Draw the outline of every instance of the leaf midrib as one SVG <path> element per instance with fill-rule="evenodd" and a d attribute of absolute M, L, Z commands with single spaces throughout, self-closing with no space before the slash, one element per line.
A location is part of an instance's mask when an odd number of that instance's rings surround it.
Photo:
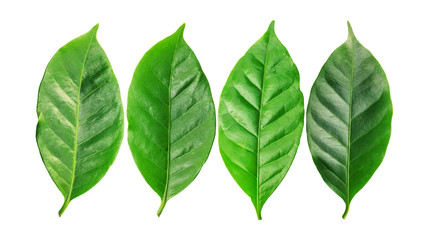
<path fill-rule="evenodd" d="M 67 207 L 69 203 L 71 200 L 72 191 L 75 178 L 75 174 L 77 158 L 78 138 L 79 120 L 80 98 L 81 92 L 81 88 L 83 77 L 85 66 L 86 63 L 89 50 L 92 44 L 95 33 L 92 33 L 91 37 L 90 38 L 82 64 L 82 68 L 79 79 L 78 91 L 76 103 L 77 104 L 76 109 L 76 122 L 75 131 L 74 135 L 75 135 L 73 156 L 72 177 L 70 184 L 70 188 L 64 203 L 59 212 L 59 216 L 61 216 Z"/>
<path fill-rule="evenodd" d="M 258 219 L 260 220 L 262 219 L 260 205 L 259 193 L 260 191 L 259 181 L 260 169 L 260 142 L 261 124 L 262 108 L 263 104 L 264 90 L 264 82 L 268 57 L 268 48 L 270 44 L 271 32 L 269 29 L 267 44 L 266 49 L 266 53 L 264 61 L 263 74 L 261 81 L 261 94 L 259 112 L 258 124 L 257 137 L 257 155 L 256 168 L 257 172 L 256 177 L 256 185 L 257 189 L 256 194 L 256 210 Z"/>
<path fill-rule="evenodd" d="M 171 67 L 169 79 L 168 92 L 168 138 L 167 157 L 166 176 L 165 187 L 161 201 L 161 204 L 158 210 L 157 215 L 160 216 L 168 200 L 168 191 L 170 172 L 170 154 L 171 140 L 170 142 L 171 136 L 171 94 L 172 76 L 173 74 L 176 51 L 177 48 L 182 36 L 182 33 L 180 33 L 176 41 L 175 47 L 173 53 L 171 63 Z"/>
<path fill-rule="evenodd" d="M 351 149 L 351 139 L 352 117 L 353 92 L 354 72 L 354 52 L 353 39 L 349 39 L 351 54 L 351 71 L 350 86 L 349 107 L 349 114 L 348 118 L 349 120 L 348 131 L 347 154 L 347 171 L 346 202 L 345 200 L 346 206 L 345 211 L 342 217 L 345 218 L 347 215 L 349 210 L 350 200 L 350 171 Z"/>

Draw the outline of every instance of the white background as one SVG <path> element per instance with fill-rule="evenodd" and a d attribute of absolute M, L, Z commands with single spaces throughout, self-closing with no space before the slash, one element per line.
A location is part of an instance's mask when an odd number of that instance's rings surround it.
<path fill-rule="evenodd" d="M 0 131 L 0 239 L 287 239 L 426 239 L 427 190 L 426 121 L 427 16 L 424 1 L 345 1 L 309 0 L 277 1 L 183 1 L 73 1 L 2 1 L 0 5 L 0 102 L 1 106 Z M 310 89 L 320 69 L 332 51 L 347 39 L 346 20 L 350 21 L 359 41 L 371 51 L 384 68 L 390 84 L 394 110 L 392 135 L 385 159 L 370 181 L 355 197 L 346 220 L 341 219 L 345 204 L 322 180 L 311 159 L 304 130 L 299 149 L 291 169 L 280 186 L 264 205 L 262 221 L 258 221 L 251 201 L 236 184 L 222 162 L 216 139 L 210 155 L 199 175 L 189 187 L 168 202 L 160 219 L 155 215 L 161 200 L 145 182 L 134 163 L 125 137 L 116 160 L 104 178 L 90 191 L 72 201 L 62 217 L 58 217 L 57 213 L 63 202 L 63 197 L 50 178 L 39 155 L 35 139 L 37 90 L 47 64 L 57 50 L 69 41 L 89 31 L 96 23 L 100 23 L 98 39 L 108 56 L 120 85 L 123 102 L 126 108 L 127 93 L 135 67 L 144 53 L 156 43 L 171 34 L 183 23 L 187 23 L 184 37 L 197 56 L 210 82 L 215 103 L 218 107 L 220 93 L 232 68 L 249 47 L 263 35 L 271 20 L 276 20 L 276 33 L 290 53 L 300 72 L 302 91 L 307 105 Z"/>

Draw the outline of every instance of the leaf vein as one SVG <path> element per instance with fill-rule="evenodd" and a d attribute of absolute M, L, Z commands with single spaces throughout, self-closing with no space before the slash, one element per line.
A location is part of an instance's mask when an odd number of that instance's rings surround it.
<path fill-rule="evenodd" d="M 311 111 L 310 113 L 312 116 L 312 118 L 314 122 L 319 127 L 325 132 L 338 142 L 343 146 L 346 148 L 348 147 L 342 142 L 337 137 L 333 135 L 323 126 L 317 121 L 312 113 Z"/>
<path fill-rule="evenodd" d="M 258 138 L 258 136 L 250 131 L 242 124 L 236 119 L 228 112 L 226 113 L 231 116 L 231 117 L 236 123 L 236 124 L 242 128 L 247 132 L 256 138 Z"/>
<path fill-rule="evenodd" d="M 196 83 L 198 83 L 198 80 L 195 78 L 197 78 L 202 74 L 199 72 L 198 71 L 195 75 L 190 78 L 191 79 L 187 81 L 190 83 L 186 83 L 186 86 L 182 89 L 180 89 L 179 93 L 175 93 L 177 94 L 171 99 L 172 101 L 177 99 L 178 98 L 182 95 L 183 95 L 185 91 L 186 91 L 191 88 L 189 87 Z"/>
<path fill-rule="evenodd" d="M 325 170 L 330 173 L 337 179 L 346 186 L 347 185 L 335 172 L 330 169 L 328 165 L 327 165 L 321 160 L 320 159 L 322 158 L 317 158 L 318 161 L 317 162 L 324 166 Z M 343 193 L 344 193 L 345 196 L 346 194 L 340 190 L 339 191 Z"/>
<path fill-rule="evenodd" d="M 240 91 L 235 87 L 234 88 L 240 97 L 242 99 L 246 102 L 254 109 L 258 112 L 259 112 L 259 108 L 257 107 L 253 104 L 247 99 L 246 99 Z"/>
<path fill-rule="evenodd" d="M 79 147 L 89 141 L 97 136 L 109 128 L 116 124 L 117 119 L 114 119 L 116 120 L 112 122 L 112 123 L 107 126 L 102 128 L 102 129 L 91 136 L 87 138 L 84 140 L 80 141 L 78 145 L 76 146 Z"/>
<path fill-rule="evenodd" d="M 92 90 L 81 99 L 81 103 L 82 102 L 88 98 L 102 87 L 106 84 L 110 82 L 107 80 L 106 80 L 103 82 L 94 89 Z"/>
<path fill-rule="evenodd" d="M 266 162 L 261 165 L 260 164 L 260 168 L 264 167 L 271 164 L 272 163 L 273 163 L 288 155 L 288 154 L 292 149 L 294 145 L 293 143 L 290 149 L 289 147 L 289 149 L 285 152 L 287 153 L 278 154 L 280 155 L 272 160 L 270 158 L 270 160 Z"/>

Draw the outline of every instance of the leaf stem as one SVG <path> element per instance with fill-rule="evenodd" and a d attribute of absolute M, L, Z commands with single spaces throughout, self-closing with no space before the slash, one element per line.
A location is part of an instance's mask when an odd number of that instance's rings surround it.
<path fill-rule="evenodd" d="M 60 218 L 68 206 L 70 202 L 69 198 L 67 197 L 65 200 L 63 205 L 59 211 L 59 216 Z"/>
<path fill-rule="evenodd" d="M 349 209 L 350 205 L 348 204 L 346 204 L 346 208 L 344 213 L 342 217 L 344 219 L 345 219 L 349 211 Z"/>
<path fill-rule="evenodd" d="M 261 211 L 261 209 L 257 209 L 256 211 L 258 220 L 262 220 Z"/>
<path fill-rule="evenodd" d="M 166 204 L 167 200 L 163 199 L 162 198 L 161 204 L 157 212 L 157 215 L 159 218 Z"/>

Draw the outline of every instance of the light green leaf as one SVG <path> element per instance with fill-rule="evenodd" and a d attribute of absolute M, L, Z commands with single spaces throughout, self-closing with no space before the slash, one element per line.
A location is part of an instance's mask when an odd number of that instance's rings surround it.
<path fill-rule="evenodd" d="M 180 192 L 192 182 L 200 171 L 208 156 L 215 136 L 215 110 L 209 84 L 194 53 L 183 39 L 184 24 L 175 33 L 153 46 L 142 58 L 135 71 L 129 91 L 128 98 L 127 116 L 129 124 L 128 129 L 128 141 L 134 159 L 141 173 L 149 185 L 161 198 L 161 204 L 158 211 L 159 217 L 168 200 Z"/>
<path fill-rule="evenodd" d="M 315 164 L 320 174 L 329 187 L 344 200 L 346 207 L 343 218 L 347 215 L 351 201 L 358 191 L 360 191 L 372 176 L 382 161 L 384 157 L 391 133 L 392 106 L 389 87 L 386 76 L 381 66 L 371 53 L 356 39 L 349 23 L 348 24 L 348 40 L 335 50 L 322 68 L 312 88 L 307 109 L 307 136 L 310 149 Z"/>
<path fill-rule="evenodd" d="M 295 156 L 303 129 L 304 109 L 303 96 L 299 88 L 299 73 L 288 52 L 275 35 L 273 20 L 268 30 L 247 52 L 238 62 L 232 71 L 222 92 L 219 109 L 219 146 L 222 157 L 227 168 L 235 180 L 242 189 L 251 199 L 259 219 L 261 219 L 261 209 L 267 200 L 282 181 L 289 169 Z"/>
<path fill-rule="evenodd" d="M 60 217 L 71 200 L 86 192 L 100 181 L 114 161 L 122 141 L 124 128 L 124 117 L 118 83 L 105 53 L 97 41 L 96 36 L 98 24 L 92 30 L 64 45 L 53 57 L 47 67 L 39 89 L 37 108 L 38 121 L 36 133 L 36 138 L 42 159 L 52 179 L 65 198 L 64 203 L 59 212 Z"/>

